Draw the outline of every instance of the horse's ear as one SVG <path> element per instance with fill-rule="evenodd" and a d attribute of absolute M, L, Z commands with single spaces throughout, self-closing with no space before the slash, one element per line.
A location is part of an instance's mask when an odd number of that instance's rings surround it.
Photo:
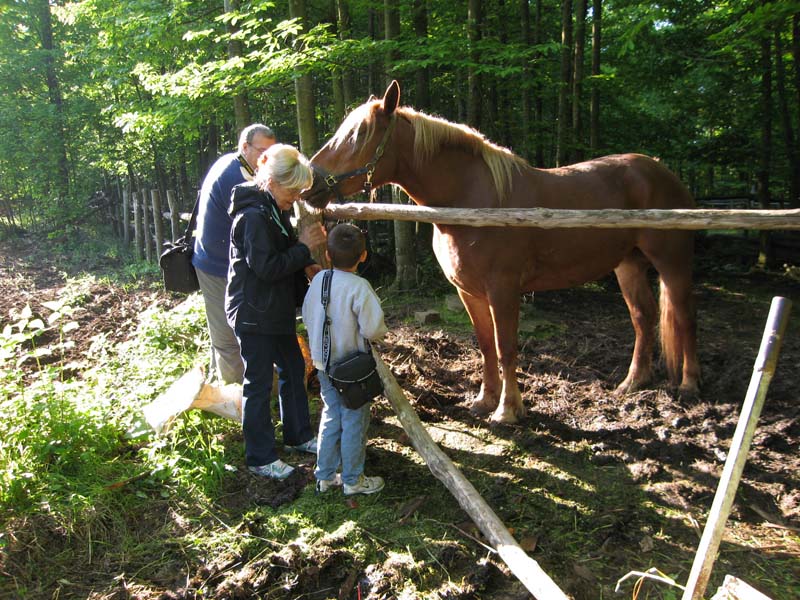
<path fill-rule="evenodd" d="M 399 104 L 400 92 L 398 81 L 394 80 L 388 86 L 383 99 L 383 109 L 386 114 L 389 115 L 393 113 Z"/>

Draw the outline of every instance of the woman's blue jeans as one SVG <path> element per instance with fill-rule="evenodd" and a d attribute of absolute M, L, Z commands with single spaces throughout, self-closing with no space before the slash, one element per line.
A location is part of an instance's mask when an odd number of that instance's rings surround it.
<path fill-rule="evenodd" d="M 275 445 L 275 434 L 271 415 L 270 402 L 273 379 L 273 364 L 277 366 L 279 386 L 278 393 L 284 444 L 292 446 L 304 443 L 313 437 L 307 396 L 305 388 L 305 363 L 295 334 L 272 335 L 237 332 L 244 366 L 243 396 L 242 400 L 243 428 L 245 447 L 245 461 L 248 466 L 259 466 L 274 462 L 278 457 Z"/>

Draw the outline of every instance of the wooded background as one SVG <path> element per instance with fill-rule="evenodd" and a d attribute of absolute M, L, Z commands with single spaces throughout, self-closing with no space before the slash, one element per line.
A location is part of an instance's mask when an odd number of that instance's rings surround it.
<path fill-rule="evenodd" d="M 345 113 L 398 78 L 404 104 L 472 126 L 543 168 L 616 152 L 640 152 L 657 156 L 678 173 L 698 197 L 749 197 L 759 206 L 800 207 L 800 0 L 665 0 L 657 4 L 640 0 L 291 0 L 284 2 L 236 0 L 85 0 L 81 1 L 3 0 L 0 9 L 0 205 L 3 226 L 48 230 L 98 214 L 98 199 L 120 201 L 124 190 L 175 190 L 182 209 L 190 208 L 201 179 L 217 155 L 234 149 L 240 128 L 259 121 L 273 127 L 280 141 L 298 145 L 310 157 L 337 127 Z"/>

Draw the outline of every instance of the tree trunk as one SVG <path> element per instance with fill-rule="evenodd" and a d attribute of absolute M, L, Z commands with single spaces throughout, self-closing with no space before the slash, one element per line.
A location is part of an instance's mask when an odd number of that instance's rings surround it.
<path fill-rule="evenodd" d="M 337 24 L 338 32 L 340 40 L 348 40 L 351 36 L 351 21 L 348 0 L 336 0 Z M 353 103 L 354 99 L 353 78 L 351 69 L 344 67 L 341 73 L 342 95 L 342 100 L 344 108 L 343 115 Z"/>
<path fill-rule="evenodd" d="M 233 98 L 235 121 L 237 132 L 239 132 L 251 123 L 251 118 L 246 90 L 239 90 L 233 94 Z M 228 57 L 234 58 L 243 56 L 243 50 L 241 40 L 231 39 L 228 42 Z M 234 13 L 239 11 L 240 7 L 240 0 L 224 0 L 224 9 L 225 13 Z M 227 32 L 231 35 L 235 34 L 238 30 L 236 26 L 230 21 L 227 22 Z"/>
<path fill-rule="evenodd" d="M 586 27 L 587 0 L 576 0 L 574 55 L 572 91 L 572 134 L 574 145 L 571 155 L 574 161 L 578 162 L 584 159 L 583 140 L 582 99 L 582 93 L 584 62 L 584 55 Z"/>
<path fill-rule="evenodd" d="M 394 221 L 396 278 L 392 285 L 395 290 L 406 290 L 414 288 L 416 284 L 415 227 L 414 222 L 406 222 Z M 386 41 L 392 40 L 400 36 L 400 20 L 398 0 L 384 0 L 384 28 Z M 398 187 L 392 185 L 392 204 L 409 204 L 408 196 Z M 390 51 L 386 57 L 386 69 L 387 75 L 396 57 L 394 53 Z M 389 81 L 387 76 L 387 86 Z"/>
<path fill-rule="evenodd" d="M 481 99 L 481 76 L 471 66 L 468 70 L 467 122 L 477 129 L 481 129 Z M 470 58 L 472 63 L 478 63 L 480 59 L 477 45 L 481 38 L 482 16 L 482 0 L 468 0 L 468 34 Z"/>
<path fill-rule="evenodd" d="M 300 74 L 295 79 L 295 87 L 298 129 L 300 149 L 307 156 L 312 156 L 318 147 L 315 112 L 315 101 L 313 91 L 313 81 L 310 74 Z M 307 21 L 305 0 L 289 0 L 290 15 L 291 19 L 299 19 L 304 32 L 307 27 Z"/>
<path fill-rule="evenodd" d="M 531 125 L 532 114 L 531 99 L 531 79 L 532 77 L 530 65 L 526 59 L 522 67 L 521 104 L 521 138 L 522 142 L 520 148 L 522 156 L 531 160 L 530 149 Z M 524 48 L 531 46 L 530 4 L 529 0 L 520 0 L 519 6 L 520 26 L 520 40 Z"/>
<path fill-rule="evenodd" d="M 414 225 L 414 262 L 415 280 L 418 260 L 422 256 L 432 254 L 432 244 L 422 242 L 432 240 L 432 227 L 430 223 L 419 222 Z M 430 84 L 430 70 L 426 67 L 417 69 L 414 102 L 415 107 L 422 110 L 431 111 Z M 428 16 L 426 0 L 414 0 L 413 11 L 413 24 L 417 40 L 426 40 L 428 36 Z M 419 248 L 420 254 L 415 253 Z"/>
<path fill-rule="evenodd" d="M 778 94 L 778 100 L 788 164 L 789 168 L 789 205 L 793 207 L 800 206 L 800 161 L 798 161 L 797 149 L 793 130 L 791 113 L 789 107 L 789 100 L 787 96 L 785 72 L 780 29 L 776 29 L 774 34 L 775 48 L 776 85 Z"/>
<path fill-rule="evenodd" d="M 600 114 L 600 98 L 599 79 L 601 64 L 602 0 L 593 0 L 592 43 L 592 77 L 590 111 L 590 147 L 592 156 L 597 156 L 600 144 L 599 128 Z"/>
<path fill-rule="evenodd" d="M 391 287 L 396 291 L 410 290 L 416 288 L 416 272 L 417 268 L 416 253 L 416 229 L 414 221 L 403 221 L 395 220 L 394 225 L 396 277 Z M 392 185 L 392 204 L 407 205 L 409 201 L 407 194 L 400 188 Z"/>
<path fill-rule="evenodd" d="M 771 165 L 772 140 L 771 136 L 772 122 L 771 112 L 772 104 L 772 75 L 771 42 L 769 34 L 765 33 L 761 41 L 760 70 L 762 74 L 761 87 L 761 141 L 759 153 L 757 176 L 757 191 L 759 203 L 762 208 L 769 208 L 770 200 L 769 178 Z M 774 261 L 774 251 L 768 231 L 760 231 L 760 250 L 757 265 L 762 268 L 768 268 Z"/>
<path fill-rule="evenodd" d="M 51 149 L 55 154 L 57 166 L 56 192 L 60 201 L 64 202 L 69 192 L 69 164 L 64 140 L 67 138 L 65 128 L 63 98 L 60 82 L 57 74 L 55 57 L 56 51 L 53 35 L 52 20 L 49 0 L 36 0 L 36 9 L 40 27 L 39 34 L 42 47 L 45 66 L 45 74 L 49 103 L 53 106 L 54 120 L 51 139 L 53 145 Z"/>
<path fill-rule="evenodd" d="M 563 166 L 567 161 L 570 144 L 570 114 L 569 95 L 571 84 L 572 67 L 571 63 L 572 43 L 572 0 L 562 0 L 561 9 L 562 30 L 561 39 L 561 62 L 558 101 L 557 135 L 556 142 L 556 166 Z"/>
<path fill-rule="evenodd" d="M 315 102 L 313 92 L 313 82 L 310 74 L 302 74 L 295 78 L 295 89 L 299 138 L 301 152 L 309 157 L 315 153 L 318 146 L 315 113 Z M 322 223 L 322 215 L 310 213 L 302 202 L 298 202 L 294 204 L 299 227 L 300 231 L 311 223 Z M 307 21 L 305 0 L 289 0 L 290 18 L 300 19 L 302 30 L 306 29 Z M 312 251 L 312 256 L 317 263 L 325 267 L 329 265 L 323 246 Z"/>
<path fill-rule="evenodd" d="M 545 167 L 544 153 L 543 118 L 543 91 L 537 76 L 537 80 L 533 91 L 534 95 L 534 124 L 535 146 L 534 156 L 535 166 L 540 167 Z M 542 20 L 542 0 L 536 0 L 536 6 L 533 36 L 533 44 L 537 45 L 541 43 Z M 537 56 L 541 53 L 537 52 Z"/>
<path fill-rule="evenodd" d="M 430 69 L 426 66 L 416 69 L 415 80 L 416 87 L 415 100 L 415 107 L 420 110 L 430 111 Z M 428 40 L 428 13 L 426 4 L 426 0 L 413 0 L 413 24 L 415 35 L 418 40 Z"/>
<path fill-rule="evenodd" d="M 379 88 L 383 82 L 378 73 L 378 65 L 376 60 L 370 60 L 368 71 L 368 92 L 376 95 L 384 91 Z M 368 10 L 368 37 L 375 42 L 378 38 L 379 24 L 379 17 L 375 8 L 371 7 Z"/>

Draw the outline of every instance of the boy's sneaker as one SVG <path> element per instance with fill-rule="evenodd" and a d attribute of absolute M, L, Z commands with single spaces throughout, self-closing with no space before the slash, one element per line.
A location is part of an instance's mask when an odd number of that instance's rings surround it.
<path fill-rule="evenodd" d="M 344 495 L 365 494 L 371 494 L 379 492 L 383 489 L 385 484 L 383 479 L 379 476 L 367 477 L 362 474 L 357 482 L 352 485 L 344 484 Z"/>
<path fill-rule="evenodd" d="M 294 451 L 305 452 L 317 455 L 317 439 L 318 438 L 314 437 L 307 441 L 299 445 L 291 446 L 288 445 L 284 447 L 288 451 Z"/>
<path fill-rule="evenodd" d="M 316 493 L 323 493 L 327 491 L 333 487 L 338 487 L 342 486 L 342 481 L 340 473 L 336 473 L 333 478 L 325 480 L 317 480 L 316 485 Z"/>
<path fill-rule="evenodd" d="M 267 465 L 255 466 L 248 466 L 248 470 L 252 473 L 259 476 L 276 479 L 284 479 L 290 476 L 294 469 L 293 467 L 285 463 L 282 460 L 279 459 Z"/>

